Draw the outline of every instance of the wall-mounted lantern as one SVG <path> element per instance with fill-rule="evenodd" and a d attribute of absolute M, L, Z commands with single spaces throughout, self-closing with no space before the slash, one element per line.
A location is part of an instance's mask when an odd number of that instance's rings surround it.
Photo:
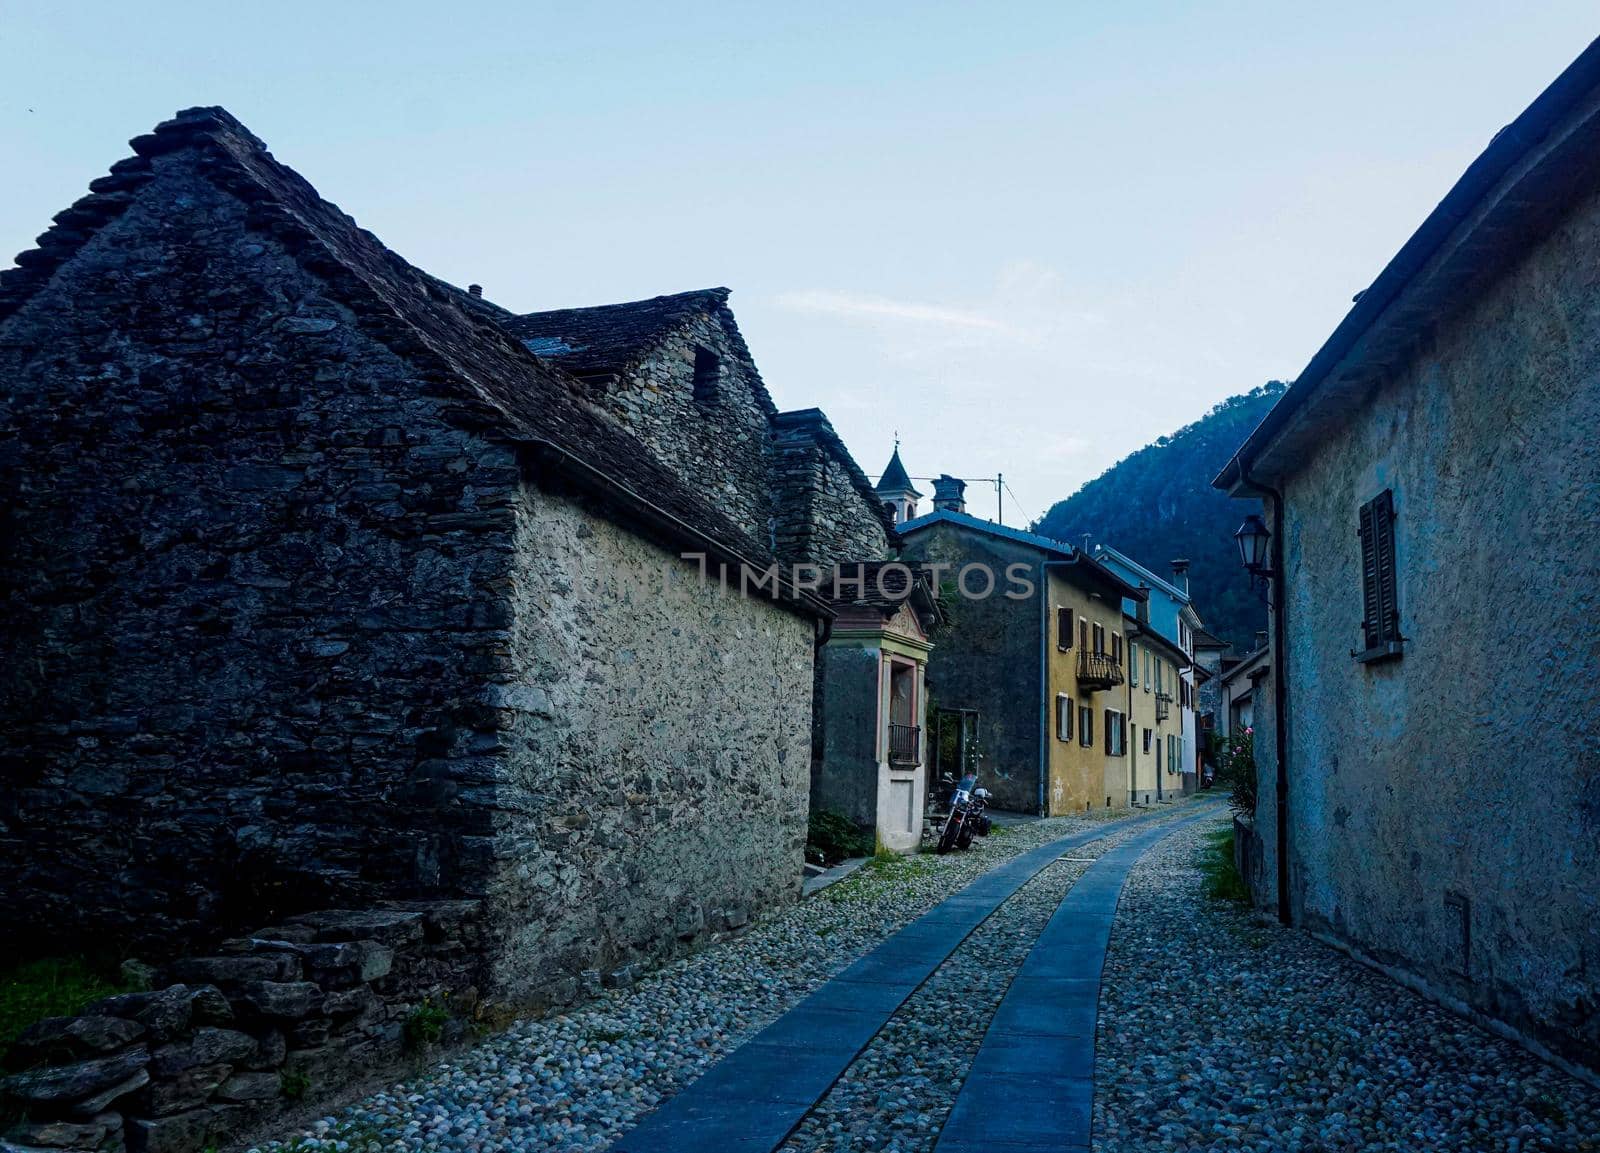
<path fill-rule="evenodd" d="M 1243 565 L 1250 577 L 1252 590 L 1257 590 L 1264 600 L 1274 575 L 1267 560 L 1271 534 L 1259 515 L 1250 514 L 1234 535 Z"/>

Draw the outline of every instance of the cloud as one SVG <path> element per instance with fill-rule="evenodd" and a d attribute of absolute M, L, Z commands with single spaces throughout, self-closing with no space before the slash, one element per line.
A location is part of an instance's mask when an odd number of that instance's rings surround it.
<path fill-rule="evenodd" d="M 935 324 L 978 330 L 999 331 L 1007 327 L 1004 323 L 981 311 L 918 302 L 900 301 L 882 297 L 832 290 L 808 290 L 783 293 L 778 298 L 778 304 L 787 310 L 870 320 L 883 319 Z"/>

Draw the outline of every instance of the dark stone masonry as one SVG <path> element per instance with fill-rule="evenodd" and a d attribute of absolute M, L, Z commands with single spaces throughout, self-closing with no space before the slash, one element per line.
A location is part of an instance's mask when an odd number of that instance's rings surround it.
<path fill-rule="evenodd" d="M 94 947 L 174 965 L 175 1000 L 215 985 L 185 1021 L 254 1038 L 283 1032 L 290 1054 L 358 1035 L 375 1062 L 391 1052 L 397 1015 L 432 994 L 508 1007 L 570 1002 L 592 981 L 742 926 L 763 907 L 798 895 L 807 810 L 814 649 L 828 606 L 791 588 L 745 598 L 718 588 L 717 567 L 883 557 L 894 532 L 865 478 L 820 413 L 777 414 L 719 290 L 521 318 L 413 268 L 323 199 L 222 109 L 192 109 L 147 135 L 0 280 L 0 931 L 35 955 Z M 35 1134 L 35 1143 L 98 1148 L 88 1133 L 112 1107 L 143 1119 L 254 1107 L 284 1063 L 229 1045 L 190 1060 L 159 1056 L 198 1032 L 72 1023 L 50 1054 L 103 1065 L 40 1075 L 70 1080 L 42 1104 L 84 1132 Z M 471 902 L 470 935 L 440 937 L 423 911 L 392 965 L 351 961 L 359 981 L 311 976 L 332 941 L 313 918 L 412 902 Z M 150 1148 L 199 1148 L 199 1127 L 151 1121 Z"/>

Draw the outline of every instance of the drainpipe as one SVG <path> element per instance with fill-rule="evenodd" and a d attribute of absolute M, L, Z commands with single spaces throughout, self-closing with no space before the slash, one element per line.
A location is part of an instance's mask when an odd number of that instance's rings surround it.
<path fill-rule="evenodd" d="M 1272 632 L 1272 667 L 1276 764 L 1276 810 L 1278 918 L 1283 925 L 1292 925 L 1289 889 L 1289 783 L 1287 763 L 1287 698 L 1288 694 L 1286 630 L 1286 614 L 1283 511 L 1284 499 L 1281 491 L 1250 479 L 1247 467 L 1241 462 L 1239 479 L 1245 488 L 1269 496 L 1272 503 L 1271 571 L 1276 586 L 1269 598 Z"/>
<path fill-rule="evenodd" d="M 1050 637 L 1050 603 L 1048 577 L 1048 565 L 1042 560 L 1039 567 L 1040 593 L 1039 698 L 1049 691 L 1048 656 Z M 1040 708 L 1038 812 L 1040 816 L 1047 816 L 1047 795 L 1050 740 L 1049 724 L 1052 701 L 1044 700 Z"/>

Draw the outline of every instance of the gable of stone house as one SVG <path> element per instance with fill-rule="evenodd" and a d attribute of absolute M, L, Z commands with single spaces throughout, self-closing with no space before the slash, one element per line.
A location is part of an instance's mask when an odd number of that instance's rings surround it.
<path fill-rule="evenodd" d="M 129 936 L 147 933 L 167 945 L 222 915 L 244 924 L 268 923 L 286 900 L 303 907 L 433 891 L 482 892 L 497 864 L 493 846 L 509 820 L 499 738 L 513 694 L 488 691 L 518 674 L 506 631 L 513 621 L 519 522 L 529 515 L 528 459 L 562 458 L 578 473 L 604 473 L 613 492 L 648 493 L 650 503 L 707 539 L 759 559 L 764 547 L 687 487 L 633 436 L 584 407 L 577 383 L 505 335 L 490 307 L 408 265 L 326 201 L 224 111 L 197 108 L 157 128 L 0 279 L 0 408 L 6 428 L 0 592 L 5 601 L 0 760 L 22 799 L 0 857 L 14 914 L 39 933 L 118 913 Z M 809 654 L 808 626 L 784 616 L 782 653 Z"/>
<path fill-rule="evenodd" d="M 811 409 L 777 414 L 773 419 L 775 444 L 772 485 L 775 505 L 774 547 L 779 556 L 792 562 L 805 562 L 827 567 L 883 557 L 895 539 L 893 523 L 866 477 L 820 410 Z"/>

